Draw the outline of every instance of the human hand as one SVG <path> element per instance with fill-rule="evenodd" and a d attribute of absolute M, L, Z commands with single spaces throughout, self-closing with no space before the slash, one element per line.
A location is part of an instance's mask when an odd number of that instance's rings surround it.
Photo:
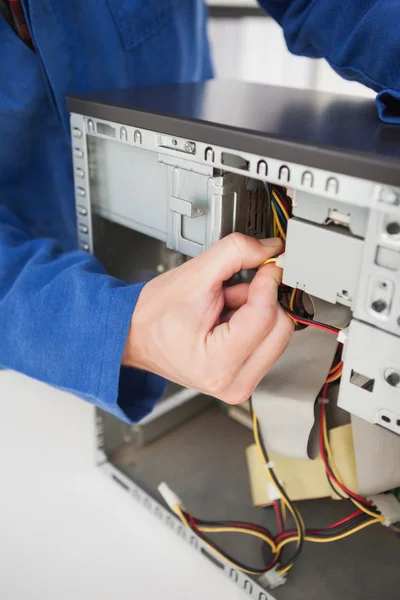
<path fill-rule="evenodd" d="M 184 386 L 218 398 L 230 404 L 238 404 L 248 399 L 255 388 L 283 352 L 293 332 L 293 322 L 277 303 L 278 286 L 281 281 L 281 270 L 272 263 L 259 269 L 250 285 L 243 283 L 225 288 L 222 284 L 241 270 L 256 268 L 266 260 L 281 253 L 283 249 L 282 243 L 279 239 L 258 240 L 236 233 L 227 236 L 201 255 L 147 283 L 142 290 L 133 314 L 122 364 L 155 373 Z"/>

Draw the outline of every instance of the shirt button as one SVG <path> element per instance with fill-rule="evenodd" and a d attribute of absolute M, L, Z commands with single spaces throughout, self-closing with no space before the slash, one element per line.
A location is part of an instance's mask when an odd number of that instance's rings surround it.
<path fill-rule="evenodd" d="M 79 231 L 82 233 L 87 234 L 88 232 L 88 228 L 87 226 L 83 224 L 79 224 Z"/>
<path fill-rule="evenodd" d="M 82 130 L 76 127 L 74 127 L 72 131 L 73 137 L 77 138 L 81 138 L 83 134 L 82 135 Z"/>
<path fill-rule="evenodd" d="M 82 150 L 78 148 L 75 148 L 73 152 L 74 157 L 79 158 L 83 158 L 83 154 L 84 155 Z"/>
<path fill-rule="evenodd" d="M 78 168 L 75 169 L 76 176 L 80 178 L 84 178 L 85 174 L 83 170 L 84 169 Z"/>
<path fill-rule="evenodd" d="M 89 250 L 89 245 L 85 242 L 80 242 L 80 246 L 82 250 L 87 251 Z"/>
<path fill-rule="evenodd" d="M 86 192 L 84 188 L 80 187 L 77 188 L 77 193 L 80 197 L 84 197 L 86 196 Z"/>

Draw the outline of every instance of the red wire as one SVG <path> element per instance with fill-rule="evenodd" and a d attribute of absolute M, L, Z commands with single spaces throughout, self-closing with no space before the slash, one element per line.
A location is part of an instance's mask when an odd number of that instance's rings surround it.
<path fill-rule="evenodd" d="M 280 533 L 282 533 L 284 528 L 278 503 L 277 501 L 274 501 L 273 504 L 274 509 Z"/>
<path fill-rule="evenodd" d="M 220 525 L 224 527 L 243 528 L 254 530 L 272 537 L 271 533 L 267 530 L 261 526 L 241 522 L 233 521 L 224 521 Z M 197 530 L 199 526 L 194 518 L 186 512 L 186 515 L 192 524 Z M 207 526 L 206 524 L 203 526 Z"/>
<path fill-rule="evenodd" d="M 307 530 L 307 533 L 314 534 L 318 534 L 328 529 L 333 529 L 347 523 L 356 517 L 362 515 L 363 513 L 360 509 L 347 517 L 320 530 Z M 280 540 L 295 534 L 297 533 L 296 530 L 292 530 L 284 532 L 277 536 L 276 541 L 280 541 Z"/>
<path fill-rule="evenodd" d="M 191 524 L 196 531 L 198 530 L 197 524 L 194 518 L 188 513 L 186 513 L 186 515 L 188 518 Z"/>
<path fill-rule="evenodd" d="M 364 511 L 358 510 L 356 511 L 347 517 L 327 527 L 327 529 L 332 529 L 339 526 L 344 524 L 350 521 L 356 517 L 361 515 L 365 513 L 362 512 Z"/>
<path fill-rule="evenodd" d="M 331 376 L 338 371 L 339 368 L 343 368 L 343 361 L 340 361 L 338 364 L 331 368 L 331 369 L 329 373 L 330 377 Z"/>
<path fill-rule="evenodd" d="M 328 378 L 326 381 L 328 384 L 333 382 L 337 380 L 342 376 L 343 368 L 340 369 L 336 370 L 337 371 L 332 374 L 329 374 Z"/>
<path fill-rule="evenodd" d="M 326 409 L 325 408 L 325 404 L 321 404 L 320 427 L 319 439 L 320 443 L 320 451 L 321 457 L 324 463 L 325 469 L 329 476 L 340 489 L 350 496 L 364 504 L 367 503 L 365 499 L 350 490 L 340 482 L 337 479 L 333 473 L 329 465 L 325 455 L 325 450 L 323 432 L 323 427 L 325 416 Z M 325 384 L 322 391 L 322 398 L 325 399 L 327 392 L 328 384 Z"/>
<path fill-rule="evenodd" d="M 334 334 L 337 335 L 339 331 L 337 328 L 330 328 L 330 327 L 319 324 L 314 321 L 305 319 L 296 315 L 293 316 L 293 317 L 295 321 L 299 322 L 299 323 L 315 327 L 316 328 L 324 330 Z"/>
<path fill-rule="evenodd" d="M 236 527 L 250 529 L 266 534 L 269 536 L 272 535 L 266 529 L 261 526 L 258 526 L 254 524 L 250 524 L 238 522 L 223 521 L 224 526 L 232 527 Z"/>
<path fill-rule="evenodd" d="M 280 540 L 290 536 L 295 535 L 298 533 L 297 530 L 290 530 L 283 532 L 276 537 L 276 542 L 279 542 Z"/>

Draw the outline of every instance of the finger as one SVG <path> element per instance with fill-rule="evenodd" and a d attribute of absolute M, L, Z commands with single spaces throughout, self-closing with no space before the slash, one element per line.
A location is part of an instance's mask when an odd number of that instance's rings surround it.
<path fill-rule="evenodd" d="M 235 314 L 236 310 L 232 309 L 225 312 L 221 315 L 219 323 L 228 323 L 234 314 Z"/>
<path fill-rule="evenodd" d="M 247 302 L 248 297 L 249 285 L 248 283 L 243 283 L 224 288 L 224 301 L 225 307 L 232 309 L 237 309 Z"/>
<path fill-rule="evenodd" d="M 222 239 L 201 255 L 192 261 L 197 266 L 199 279 L 202 279 L 212 285 L 219 285 L 223 282 L 228 280 L 242 269 L 249 269 L 256 268 L 269 258 L 279 255 L 283 250 L 283 244 L 281 240 L 277 238 L 273 238 L 264 240 L 258 240 L 238 233 L 234 233 Z"/>
<path fill-rule="evenodd" d="M 259 270 L 249 286 L 247 302 L 237 310 L 228 323 L 223 323 L 215 328 L 207 335 L 206 342 L 209 347 L 210 351 L 229 356 L 232 369 L 239 369 L 245 361 L 254 351 L 274 327 L 277 317 L 277 293 L 281 276 L 280 269 L 271 264 Z"/>
<path fill-rule="evenodd" d="M 267 337 L 263 340 L 256 350 L 250 355 L 241 368 L 232 383 L 229 389 L 224 393 L 224 400 L 229 403 L 239 403 L 244 401 L 249 398 L 256 387 L 270 370 L 285 350 L 290 340 L 294 330 L 294 326 L 293 322 L 279 306 L 277 321 L 274 327 Z"/>

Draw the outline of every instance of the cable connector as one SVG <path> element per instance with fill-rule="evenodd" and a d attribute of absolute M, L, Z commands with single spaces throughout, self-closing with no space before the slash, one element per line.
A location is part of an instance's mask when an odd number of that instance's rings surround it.
<path fill-rule="evenodd" d="M 347 342 L 349 330 L 349 327 L 347 327 L 343 329 L 338 333 L 337 338 L 338 342 L 344 344 Z"/>
<path fill-rule="evenodd" d="M 267 588 L 274 589 L 282 585 L 286 582 L 286 576 L 280 574 L 277 567 L 276 567 L 264 573 L 259 577 L 258 581 L 262 587 Z"/>
<path fill-rule="evenodd" d="M 282 269 L 284 268 L 285 253 L 284 255 L 284 253 L 280 255 L 279 255 L 276 260 L 276 266 Z"/>
<path fill-rule="evenodd" d="M 389 527 L 394 524 L 400 522 L 400 502 L 393 493 L 384 493 L 375 495 L 368 498 L 383 516 L 385 519 L 382 523 L 383 526 Z"/>
<path fill-rule="evenodd" d="M 267 482 L 267 489 L 270 502 L 274 502 L 279 501 L 282 497 L 282 496 L 279 490 L 275 484 L 271 482 Z M 282 485 L 282 482 L 279 483 Z"/>
<path fill-rule="evenodd" d="M 174 507 L 179 506 L 180 508 L 184 508 L 182 501 L 177 494 L 170 489 L 168 485 L 163 481 L 158 487 L 158 491 L 170 509 L 174 512 L 176 512 Z"/>

